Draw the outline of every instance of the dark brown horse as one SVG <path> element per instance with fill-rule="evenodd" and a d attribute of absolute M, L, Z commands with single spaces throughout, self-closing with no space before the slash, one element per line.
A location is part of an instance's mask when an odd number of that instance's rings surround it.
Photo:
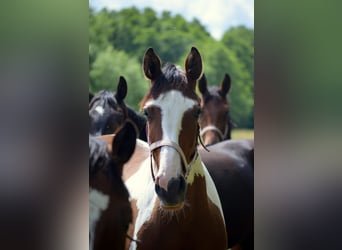
<path fill-rule="evenodd" d="M 202 148 L 198 149 L 201 157 L 214 181 L 217 190 L 219 194 L 226 222 L 226 228 L 229 238 L 229 248 L 239 246 L 243 249 L 254 249 L 254 161 L 254 140 L 227 140 L 208 147 L 209 152 Z"/>
<path fill-rule="evenodd" d="M 116 132 L 123 124 L 128 117 L 127 110 L 124 100 L 127 93 L 127 84 L 124 78 L 120 77 L 116 93 L 105 90 L 100 91 L 93 96 L 89 104 L 89 131 L 90 135 L 94 136 L 98 136 L 106 134 L 112 134 Z"/>
<path fill-rule="evenodd" d="M 93 250 L 114 249 L 123 250 L 125 247 L 126 236 L 129 225 L 132 221 L 132 212 L 129 200 L 129 193 L 121 177 L 123 164 L 129 160 L 134 150 L 136 141 L 135 128 L 131 123 L 126 123 L 120 131 L 116 135 L 112 141 L 111 154 L 107 152 L 107 145 L 104 141 L 94 137 L 89 137 L 89 203 L 90 208 L 89 211 L 90 216 L 89 221 L 89 249 Z"/>
<path fill-rule="evenodd" d="M 207 250 L 227 248 L 227 240 L 223 215 L 219 197 L 214 184 L 198 153 L 197 140 L 199 133 L 198 119 L 200 112 L 200 100 L 195 91 L 196 83 L 202 72 L 202 64 L 201 57 L 196 48 L 192 48 L 185 62 L 185 72 L 171 63 L 162 68 L 160 59 L 151 48 L 146 51 L 143 61 L 143 68 L 145 75 L 151 81 L 151 88 L 141 103 L 148 122 L 148 144 L 140 142 L 130 161 L 124 167 L 124 173 L 125 183 L 130 193 L 133 212 L 133 225 L 129 230 L 129 234 L 138 239 L 140 243 L 132 242 L 129 249 L 165 249 L 199 249 Z M 106 136 L 108 142 L 110 136 Z"/>
<path fill-rule="evenodd" d="M 131 120 L 136 126 L 137 130 L 137 137 L 142 140 L 147 141 L 146 132 L 146 121 L 145 117 L 141 115 L 136 112 L 130 107 L 125 104 L 124 100 L 127 94 L 127 83 L 124 77 L 120 76 L 119 82 L 115 93 L 105 90 L 100 91 L 95 95 L 89 94 L 89 129 L 90 134 L 94 136 L 98 136 L 108 134 L 112 134 L 116 132 L 123 124 L 127 118 Z"/>
<path fill-rule="evenodd" d="M 202 114 L 200 117 L 199 123 L 201 128 L 201 134 L 203 141 L 205 145 L 211 145 L 224 140 L 231 139 L 231 133 L 233 125 L 230 115 L 230 106 L 227 98 L 231 85 L 231 81 L 230 77 L 227 73 L 219 86 L 221 87 L 211 86 L 208 90 L 207 85 L 207 81 L 204 73 L 199 82 L 199 89 L 201 93 L 201 102 Z"/>

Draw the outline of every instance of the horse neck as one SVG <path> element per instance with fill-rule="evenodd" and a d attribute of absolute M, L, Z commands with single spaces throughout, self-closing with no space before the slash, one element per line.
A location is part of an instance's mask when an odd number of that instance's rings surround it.
<path fill-rule="evenodd" d="M 147 141 L 146 130 L 146 119 L 142 116 L 136 113 L 131 107 L 127 106 L 128 117 L 134 122 L 137 127 L 139 131 L 139 138 L 142 140 Z"/>
<path fill-rule="evenodd" d="M 233 122 L 232 122 L 230 117 L 228 117 L 227 123 L 228 129 L 227 133 L 226 138 L 223 139 L 226 140 L 230 140 L 231 138 L 231 133 L 233 125 Z"/>
<path fill-rule="evenodd" d="M 197 158 L 191 168 L 189 175 L 187 179 L 188 188 L 187 195 L 187 201 L 191 203 L 191 204 L 198 203 L 200 205 L 204 205 L 205 203 L 204 202 L 208 199 L 207 188 L 206 179 L 207 177 L 205 172 L 204 165 L 201 159 L 200 155 L 198 155 Z"/>

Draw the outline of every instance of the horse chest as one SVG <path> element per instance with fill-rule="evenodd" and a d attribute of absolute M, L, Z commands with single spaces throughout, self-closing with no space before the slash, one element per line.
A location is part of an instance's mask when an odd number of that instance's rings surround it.
<path fill-rule="evenodd" d="M 161 210 L 159 202 L 153 190 L 149 190 L 154 194 L 148 199 L 149 195 L 140 196 L 141 200 L 133 200 L 134 222 L 133 236 L 142 242 L 138 244 L 132 242 L 129 249 L 166 249 L 164 250 L 173 249 L 192 249 L 196 250 L 226 249 L 226 234 L 220 210 L 211 200 L 206 197 L 205 192 L 201 193 L 194 187 L 189 187 L 187 198 L 190 200 L 198 200 L 190 204 L 186 204 L 182 210 L 174 211 L 169 211 Z M 145 190 L 149 188 L 145 186 Z"/>
<path fill-rule="evenodd" d="M 223 224 L 220 225 L 219 221 L 211 213 L 204 211 L 196 214 L 191 208 L 185 208 L 181 211 L 175 212 L 166 212 L 161 211 L 153 215 L 150 221 L 147 222 L 142 225 L 136 237 L 141 240 L 136 249 L 142 250 L 153 249 L 162 249 L 169 250 L 173 249 L 186 250 L 193 249 L 199 250 L 226 249 L 222 239 L 224 236 Z"/>

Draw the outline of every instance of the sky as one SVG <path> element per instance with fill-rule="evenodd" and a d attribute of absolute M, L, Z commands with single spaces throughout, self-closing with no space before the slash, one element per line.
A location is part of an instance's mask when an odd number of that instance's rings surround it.
<path fill-rule="evenodd" d="M 234 26 L 243 25 L 249 28 L 254 28 L 254 0 L 197 0 L 193 1 L 189 0 L 170 0 L 166 1 L 160 0 L 89 0 L 90 6 L 97 10 L 101 10 L 104 6 L 108 9 L 118 10 L 129 7 L 135 6 L 140 9 L 147 7 L 150 7 L 159 13 L 165 10 L 169 11 L 173 14 L 181 14 L 186 19 L 191 22 L 195 16 L 201 22 L 215 39 L 219 40 L 225 31 Z"/>

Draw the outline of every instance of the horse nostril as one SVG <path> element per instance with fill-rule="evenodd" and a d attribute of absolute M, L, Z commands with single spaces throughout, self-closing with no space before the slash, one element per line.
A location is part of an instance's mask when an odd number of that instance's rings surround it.
<path fill-rule="evenodd" d="M 173 178 L 169 181 L 168 186 L 168 190 L 170 190 L 170 192 L 174 192 L 176 194 L 182 192 L 184 189 L 185 191 L 185 179 L 181 176 L 177 178 Z"/>
<path fill-rule="evenodd" d="M 180 177 L 173 178 L 168 182 L 167 186 L 167 190 L 160 186 L 156 179 L 155 188 L 155 190 L 159 197 L 165 202 L 171 204 L 176 204 L 184 200 L 185 196 L 186 186 L 186 182 L 183 176 L 178 176 Z"/>

